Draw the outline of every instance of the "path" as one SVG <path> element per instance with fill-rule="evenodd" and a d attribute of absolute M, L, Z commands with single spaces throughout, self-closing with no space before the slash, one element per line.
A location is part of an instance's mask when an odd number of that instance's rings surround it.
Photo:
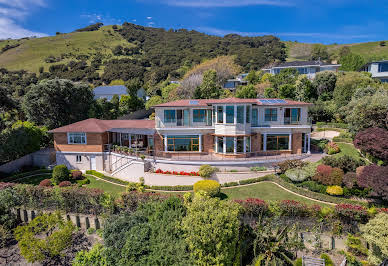
<path fill-rule="evenodd" d="M 339 136 L 340 134 L 340 132 L 335 131 L 331 131 L 327 130 L 329 131 L 315 131 L 311 133 L 311 138 L 316 139 L 326 139 L 331 140 L 335 137 Z"/>

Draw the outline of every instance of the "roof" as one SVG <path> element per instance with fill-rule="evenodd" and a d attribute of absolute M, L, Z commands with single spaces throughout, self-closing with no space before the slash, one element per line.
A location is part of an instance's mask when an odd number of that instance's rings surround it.
<path fill-rule="evenodd" d="M 118 118 L 118 119 L 125 120 L 141 119 L 145 119 L 147 118 L 155 111 L 154 108 L 149 108 L 151 109 L 144 109 L 138 110 L 129 114 L 124 115 Z"/>
<path fill-rule="evenodd" d="M 112 86 L 101 86 L 94 88 L 95 89 L 93 91 L 95 95 L 116 95 L 114 94 L 120 95 L 127 94 L 127 87 L 123 85 L 116 85 Z"/>
<path fill-rule="evenodd" d="M 333 64 L 325 63 L 321 61 L 295 61 L 291 62 L 285 62 L 279 63 L 271 67 L 272 68 L 281 68 L 294 67 L 298 67 L 315 66 L 341 66 L 338 64 Z M 269 69 L 271 68 L 267 68 L 265 69 Z"/>
<path fill-rule="evenodd" d="M 49 133 L 56 133 L 79 132 L 103 133 L 112 129 L 128 128 L 137 129 L 155 129 L 155 120 L 101 120 L 93 118 L 88 119 L 71 124 L 51 130 Z"/>
<path fill-rule="evenodd" d="M 160 104 L 153 107 L 190 107 L 188 106 L 195 107 L 206 107 L 212 104 L 237 104 L 248 103 L 258 105 L 282 105 L 280 106 L 287 105 L 313 105 L 310 103 L 302 102 L 290 100 L 280 99 L 252 99 L 230 98 L 224 99 L 193 99 L 179 100 L 171 102 Z"/>

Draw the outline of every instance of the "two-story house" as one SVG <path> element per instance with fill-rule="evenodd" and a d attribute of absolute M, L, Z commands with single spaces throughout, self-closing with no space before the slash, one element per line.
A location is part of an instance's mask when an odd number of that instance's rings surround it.
<path fill-rule="evenodd" d="M 279 63 L 269 68 L 265 68 L 261 70 L 265 72 L 265 73 L 276 74 L 281 73 L 279 72 L 283 69 L 292 68 L 297 70 L 300 74 L 304 74 L 310 79 L 314 79 L 316 74 L 316 73 L 324 71 L 332 71 L 337 72 L 339 68 L 342 65 L 338 64 L 329 64 L 318 60 L 319 61 L 299 61 L 287 62 Z"/>
<path fill-rule="evenodd" d="M 70 168 L 104 170 L 106 166 L 106 154 L 110 152 L 112 144 L 129 147 L 137 152 L 142 152 L 161 158 L 171 158 L 178 159 L 185 155 L 189 155 L 193 158 L 197 155 L 210 155 L 214 158 L 221 157 L 234 159 L 252 157 L 250 158 L 283 154 L 295 154 L 310 153 L 310 139 L 311 127 L 308 117 L 308 111 L 309 103 L 280 99 L 250 99 L 229 98 L 219 99 L 179 100 L 154 106 L 155 110 L 155 120 L 107 120 L 89 119 L 49 131 L 54 134 L 54 143 L 57 154 L 57 162 L 67 164 Z"/>
<path fill-rule="evenodd" d="M 388 60 L 384 60 L 380 61 L 377 61 L 371 62 L 363 66 L 361 70 L 362 71 L 368 72 L 372 74 L 372 78 L 374 78 L 378 79 L 382 82 L 388 82 Z"/>

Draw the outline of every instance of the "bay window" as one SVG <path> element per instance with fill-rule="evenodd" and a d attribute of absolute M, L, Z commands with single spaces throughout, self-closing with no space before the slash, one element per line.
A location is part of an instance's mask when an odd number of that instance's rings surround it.
<path fill-rule="evenodd" d="M 234 153 L 234 137 L 226 137 L 226 153 Z"/>
<path fill-rule="evenodd" d="M 86 144 L 86 133 L 82 133 L 72 132 L 73 133 L 68 133 L 68 144 Z"/>
<path fill-rule="evenodd" d="M 244 137 L 237 137 L 237 153 L 243 153 L 244 151 Z"/>
<path fill-rule="evenodd" d="M 242 124 L 244 123 L 244 106 L 237 106 L 237 123 Z"/>
<path fill-rule="evenodd" d="M 223 148 L 224 138 L 222 137 L 217 137 L 217 142 L 218 140 L 217 145 L 218 146 L 217 151 L 219 153 L 223 153 Z"/>

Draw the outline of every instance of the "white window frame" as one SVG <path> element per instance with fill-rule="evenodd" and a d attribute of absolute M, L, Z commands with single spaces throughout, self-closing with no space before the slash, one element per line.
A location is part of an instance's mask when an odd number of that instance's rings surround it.
<path fill-rule="evenodd" d="M 82 163 L 82 155 L 76 155 L 76 163 Z"/>
<path fill-rule="evenodd" d="M 85 132 L 70 132 L 68 133 L 67 134 L 68 140 L 68 144 L 73 145 L 80 145 L 87 144 L 87 137 Z M 77 143 L 71 142 L 72 134 L 82 134 L 84 138 L 84 142 L 80 143 Z M 82 137 L 81 138 L 82 140 Z"/>

